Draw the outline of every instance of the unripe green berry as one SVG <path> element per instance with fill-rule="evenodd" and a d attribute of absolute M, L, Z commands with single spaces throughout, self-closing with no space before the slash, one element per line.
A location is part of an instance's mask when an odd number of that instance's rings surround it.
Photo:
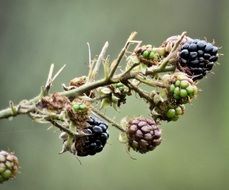
<path fill-rule="evenodd" d="M 2 155 L 0 155 L 0 163 L 1 161 L 4 162 L 5 161 L 5 157 Z"/>
<path fill-rule="evenodd" d="M 198 91 L 198 88 L 195 86 L 193 86 L 194 91 L 193 94 L 196 95 L 197 95 Z"/>
<path fill-rule="evenodd" d="M 8 179 L 11 177 L 12 177 L 12 172 L 8 169 L 6 170 L 1 174 L 3 178 Z"/>
<path fill-rule="evenodd" d="M 185 89 L 186 88 L 189 86 L 189 82 L 185 80 L 182 80 L 180 84 L 180 87 Z"/>
<path fill-rule="evenodd" d="M 80 104 L 79 107 L 80 110 L 85 110 L 86 109 L 86 105 L 84 104 Z"/>
<path fill-rule="evenodd" d="M 186 90 L 190 96 L 193 96 L 194 94 L 194 90 L 193 86 L 189 85 L 186 89 Z"/>
<path fill-rule="evenodd" d="M 180 89 L 180 96 L 183 97 L 187 97 L 188 93 L 185 89 Z"/>
<path fill-rule="evenodd" d="M 0 175 L 4 170 L 5 172 L 6 166 L 2 163 L 0 163 Z"/>
<path fill-rule="evenodd" d="M 80 110 L 80 104 L 76 103 L 72 105 L 72 109 L 77 112 L 78 111 Z"/>
<path fill-rule="evenodd" d="M 7 167 L 7 168 L 11 169 L 13 167 L 13 163 L 9 161 L 6 161 L 5 164 Z"/>
<path fill-rule="evenodd" d="M 179 87 L 181 83 L 180 79 L 179 81 L 178 79 L 175 83 L 175 86 Z"/>
<path fill-rule="evenodd" d="M 150 60 L 151 59 L 153 59 L 157 56 L 156 55 L 154 51 L 151 51 L 149 55 Z"/>
<path fill-rule="evenodd" d="M 121 83 L 117 83 L 115 86 L 118 88 L 123 87 L 125 86 Z"/>
<path fill-rule="evenodd" d="M 172 121 L 177 121 L 179 118 L 178 114 L 177 116 L 176 114 L 172 119 Z"/>
<path fill-rule="evenodd" d="M 150 53 L 150 52 L 146 50 L 147 51 L 144 51 L 142 55 L 143 55 L 144 58 L 148 58 Z"/>
<path fill-rule="evenodd" d="M 170 92 L 174 92 L 175 88 L 175 85 L 173 84 L 171 85 L 170 86 Z"/>
<path fill-rule="evenodd" d="M 5 180 L 0 174 L 0 183 L 4 182 Z"/>
<path fill-rule="evenodd" d="M 176 113 L 176 115 L 182 115 L 183 113 L 183 111 L 181 107 L 180 106 L 175 109 Z"/>
<path fill-rule="evenodd" d="M 170 109 L 168 110 L 166 116 L 167 114 L 167 117 L 171 119 L 171 118 L 175 117 L 176 113 L 175 109 Z"/>
<path fill-rule="evenodd" d="M 178 87 L 177 86 L 174 90 L 174 95 L 175 95 L 179 96 L 180 94 L 180 88 Z"/>
<path fill-rule="evenodd" d="M 180 100 L 180 95 L 174 94 L 173 93 L 173 97 L 178 100 L 179 98 Z"/>

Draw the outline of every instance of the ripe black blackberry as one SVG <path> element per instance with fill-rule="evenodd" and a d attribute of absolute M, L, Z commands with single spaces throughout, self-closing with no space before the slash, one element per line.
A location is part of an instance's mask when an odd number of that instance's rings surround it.
<path fill-rule="evenodd" d="M 179 58 L 178 69 L 186 73 L 190 76 L 191 76 L 194 81 L 202 79 L 213 67 L 215 62 L 218 60 L 218 48 L 212 44 L 208 42 L 203 40 L 196 39 L 194 40 L 190 40 L 186 42 L 186 43 L 182 45 L 179 55 Z"/>
<path fill-rule="evenodd" d="M 75 139 L 75 147 L 76 153 L 77 155 L 82 157 L 90 155 L 94 155 L 102 151 L 109 137 L 108 128 L 107 124 L 94 117 L 90 117 L 90 119 L 86 122 L 90 125 L 83 129 L 83 131 L 89 136 L 85 136 Z"/>
<path fill-rule="evenodd" d="M 145 118 L 137 118 L 128 122 L 127 131 L 128 143 L 129 147 L 130 147 L 134 150 L 141 153 L 145 153 L 154 149 L 161 143 L 161 130 L 156 124 L 154 120 Z"/>

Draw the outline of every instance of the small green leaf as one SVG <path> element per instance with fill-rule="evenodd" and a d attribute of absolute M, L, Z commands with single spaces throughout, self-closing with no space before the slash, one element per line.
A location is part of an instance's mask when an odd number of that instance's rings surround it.
<path fill-rule="evenodd" d="M 100 108 L 101 109 L 102 109 L 107 107 L 111 105 L 111 102 L 109 98 L 105 98 L 101 101 Z"/>
<path fill-rule="evenodd" d="M 134 55 L 130 56 L 129 56 L 128 60 L 132 62 L 133 64 L 137 64 L 141 62 L 140 61 L 138 57 Z"/>
<path fill-rule="evenodd" d="M 140 66 L 140 70 L 144 75 L 146 72 L 148 67 L 146 67 L 148 66 L 143 63 L 141 63 Z"/>

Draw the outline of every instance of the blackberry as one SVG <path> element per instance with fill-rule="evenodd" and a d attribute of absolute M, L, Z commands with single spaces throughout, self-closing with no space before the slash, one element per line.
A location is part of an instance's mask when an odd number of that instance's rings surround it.
<path fill-rule="evenodd" d="M 4 151 L 0 151 L 0 183 L 4 183 L 3 182 L 15 177 L 15 176 L 17 173 L 19 166 L 18 160 L 16 156 L 12 153 L 11 153 Z"/>
<path fill-rule="evenodd" d="M 82 129 L 88 136 L 85 136 L 75 139 L 75 144 L 74 144 L 77 156 L 84 157 L 84 156 L 93 155 L 102 151 L 109 137 L 108 128 L 107 124 L 106 124 L 103 122 L 94 117 L 90 117 L 90 119 L 86 122 L 90 125 Z"/>
<path fill-rule="evenodd" d="M 129 147 L 130 147 L 134 150 L 141 153 L 145 153 L 154 149 L 161 143 L 161 130 L 157 125 L 153 119 L 141 118 L 137 118 L 128 122 L 127 131 L 128 143 Z"/>
<path fill-rule="evenodd" d="M 218 47 L 217 47 L 212 44 L 208 42 L 203 40 L 196 39 L 194 40 L 190 40 L 183 44 L 179 53 L 179 56 L 178 69 L 186 73 L 190 76 L 191 76 L 194 81 L 202 79 L 213 67 L 215 62 L 218 60 Z"/>
<path fill-rule="evenodd" d="M 169 91 L 168 89 L 170 96 L 174 99 L 176 99 L 177 103 L 178 103 L 182 104 L 190 102 L 191 98 L 192 100 L 196 95 L 198 91 L 198 90 L 196 86 L 192 81 L 191 79 L 187 80 L 188 79 L 178 79 L 174 81 L 173 81 L 169 87 Z"/>

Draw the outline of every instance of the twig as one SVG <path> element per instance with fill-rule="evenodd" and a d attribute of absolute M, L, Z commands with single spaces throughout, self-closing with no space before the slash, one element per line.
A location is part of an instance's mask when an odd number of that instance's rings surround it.
<path fill-rule="evenodd" d="M 66 66 L 67 65 L 63 65 L 54 76 L 53 75 L 52 82 L 53 82 L 63 70 Z"/>
<path fill-rule="evenodd" d="M 143 83 L 152 87 L 155 87 L 166 88 L 168 87 L 164 84 L 158 81 L 154 81 L 154 80 L 149 81 L 146 79 L 145 79 L 139 75 L 138 74 L 135 78 L 139 81 Z"/>
<path fill-rule="evenodd" d="M 45 86 L 46 89 L 48 90 L 50 87 L 52 79 L 53 72 L 54 68 L 54 64 L 51 64 L 48 75 L 47 80 Z"/>
<path fill-rule="evenodd" d="M 52 84 L 57 77 L 62 71 L 65 67 L 67 65 L 63 65 L 53 77 L 54 65 L 55 64 L 51 64 L 47 79 L 44 89 L 42 89 L 42 94 L 43 96 L 47 95 L 52 85 Z"/>
<path fill-rule="evenodd" d="M 124 129 L 114 121 L 106 116 L 95 108 L 92 108 L 92 111 L 97 115 L 108 122 L 113 126 L 120 130 L 120 131 L 125 132 L 125 129 Z"/>
<path fill-rule="evenodd" d="M 148 94 L 147 94 L 142 90 L 138 87 L 137 87 L 129 81 L 128 80 L 127 84 L 129 87 L 130 88 L 134 90 L 137 94 L 139 94 L 140 97 L 145 99 L 146 101 L 151 102 L 152 100 Z"/>
<path fill-rule="evenodd" d="M 112 68 L 109 75 L 109 78 L 104 78 L 93 82 L 87 83 L 77 88 L 67 91 L 59 92 L 59 94 L 64 96 L 71 97 L 76 97 L 97 88 L 98 87 L 100 87 L 120 82 L 125 82 L 138 76 L 141 72 L 137 71 L 131 72 L 126 72 L 113 76 L 121 60 L 127 49 L 129 44 L 137 34 L 136 32 L 133 32 L 129 37 L 126 43 L 116 59 L 113 62 L 111 68 Z M 175 54 L 171 53 L 176 51 L 179 44 L 182 40 L 186 33 L 184 32 L 176 43 L 172 50 L 172 51 L 166 58 L 162 60 L 159 67 L 153 67 L 147 70 L 145 74 L 146 76 L 148 75 L 152 76 L 152 77 L 158 73 L 163 72 L 167 72 L 174 71 L 175 67 L 176 66 L 166 66 L 168 63 L 171 57 L 175 56 L 173 55 Z M 19 108 L 20 103 L 19 105 L 14 106 L 16 111 L 13 112 L 11 108 L 7 108 L 2 110 L 0 110 L 0 119 L 7 118 L 21 114 L 29 113 L 24 110 L 22 113 Z M 31 110 L 36 107 L 36 103 L 40 101 L 41 97 L 40 95 L 37 96 L 29 100 L 28 101 L 25 106 L 26 106 L 30 107 L 30 111 Z M 55 77 L 62 71 L 64 67 L 63 67 L 56 73 Z M 51 70 L 49 73 L 52 73 L 52 65 L 50 69 Z M 49 74 L 49 79 L 51 75 L 52 74 Z M 112 76 L 112 81 L 111 79 Z"/>
<path fill-rule="evenodd" d="M 69 129 L 64 127 L 57 122 L 51 119 L 46 118 L 46 120 L 50 122 L 51 124 L 60 129 L 60 130 L 65 132 L 74 137 L 81 137 L 86 135 L 86 134 L 82 132 L 78 133 L 80 132 L 74 132 Z"/>
<path fill-rule="evenodd" d="M 107 51 L 109 44 L 110 43 L 106 42 L 103 47 L 96 62 L 95 66 L 92 72 L 92 75 L 89 77 L 92 79 L 94 79 L 99 69 L 102 62 L 103 61 Z"/>
<path fill-rule="evenodd" d="M 126 43 L 116 59 L 112 62 L 111 66 L 111 70 L 108 78 L 111 79 L 113 76 L 118 66 L 121 61 L 123 56 L 128 48 L 128 47 L 130 43 L 135 37 L 137 34 L 137 32 L 133 32 L 129 37 Z"/>

